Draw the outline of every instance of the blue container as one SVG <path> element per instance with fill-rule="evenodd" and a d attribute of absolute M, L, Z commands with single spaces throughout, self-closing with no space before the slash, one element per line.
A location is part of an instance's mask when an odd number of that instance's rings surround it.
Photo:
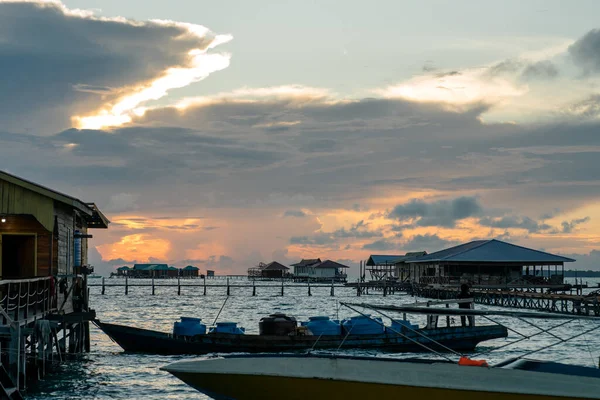
<path fill-rule="evenodd" d="M 368 335 L 383 334 L 385 330 L 382 320 L 380 317 L 371 318 L 367 316 L 356 316 L 349 319 L 342 320 L 342 324 L 345 333 L 349 333 L 351 335 Z"/>
<path fill-rule="evenodd" d="M 202 335 L 206 334 L 206 325 L 202 323 L 200 318 L 184 317 L 180 317 L 181 321 L 174 323 L 173 335 L 178 336 L 189 336 Z"/>
<path fill-rule="evenodd" d="M 82 239 L 79 237 L 75 237 L 74 240 L 73 253 L 73 257 L 74 261 L 73 263 L 74 267 L 81 267 L 82 251 Z M 75 229 L 74 236 L 76 236 L 80 235 L 80 231 Z"/>
<path fill-rule="evenodd" d="M 305 326 L 311 331 L 313 335 L 317 336 L 324 335 L 341 335 L 341 329 L 339 321 L 335 320 L 330 320 L 328 316 L 315 316 L 313 317 L 309 317 L 309 321 L 305 321 L 301 322 L 301 326 Z"/>
<path fill-rule="evenodd" d="M 418 325 L 411 324 L 410 321 L 406 320 L 393 320 L 390 328 L 386 328 L 386 331 L 391 334 L 395 334 L 397 332 L 401 332 L 409 330 L 408 328 L 415 330 L 420 328 L 419 327 Z"/>
<path fill-rule="evenodd" d="M 210 327 L 209 333 L 218 333 L 237 334 L 241 335 L 245 334 L 245 328 L 241 327 L 237 327 L 237 323 L 233 322 L 217 322 L 215 327 Z"/>

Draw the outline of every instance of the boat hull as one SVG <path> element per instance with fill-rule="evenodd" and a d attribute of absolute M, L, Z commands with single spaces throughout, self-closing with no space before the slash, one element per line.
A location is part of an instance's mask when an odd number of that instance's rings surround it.
<path fill-rule="evenodd" d="M 600 378 L 564 376 L 555 374 L 525 371 L 505 370 L 494 368 L 460 366 L 450 363 L 427 364 L 401 361 L 387 361 L 335 358 L 251 357 L 179 362 L 163 368 L 191 386 L 215 399 L 242 400 L 272 400 L 284 398 L 290 400 L 328 400 L 334 399 L 357 400 L 383 398 L 418 398 L 440 400 L 502 400 L 506 399 L 533 400 L 600 399 Z"/>
<path fill-rule="evenodd" d="M 444 350 L 436 342 L 457 351 L 472 351 L 482 341 L 507 337 L 506 327 L 496 326 L 456 327 L 421 330 L 425 337 L 409 331 L 404 334 L 411 339 L 394 334 L 370 335 L 328 336 L 278 336 L 224 334 L 220 333 L 195 336 L 192 340 L 173 336 L 166 333 L 95 321 L 96 325 L 102 330 L 126 351 L 158 354 L 173 355 L 242 352 L 254 353 L 304 351 L 308 349 L 374 349 L 392 352 L 420 352 L 426 349 L 413 341 L 421 343 L 435 350 Z"/>

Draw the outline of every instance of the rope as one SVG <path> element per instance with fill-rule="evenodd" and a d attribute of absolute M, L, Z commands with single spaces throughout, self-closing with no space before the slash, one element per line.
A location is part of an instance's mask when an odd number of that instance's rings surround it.
<path fill-rule="evenodd" d="M 455 362 L 451 358 L 443 354 L 432 349 L 424 344 L 409 337 L 395 330 L 390 328 L 393 332 L 410 341 L 422 347 L 428 351 L 431 352 L 452 362 Z M 369 316 L 355 309 L 347 304 L 342 302 L 341 304 L 344 305 L 349 308 L 365 317 L 370 318 Z M 382 323 L 374 319 L 372 319 L 372 320 L 381 325 L 385 327 L 386 326 Z"/>
<path fill-rule="evenodd" d="M 454 354 L 460 356 L 464 355 L 460 353 L 459 353 L 452 349 L 438 342 L 424 334 L 408 326 L 403 326 L 414 333 L 418 334 L 418 335 L 423 337 L 428 340 Z M 397 321 L 380 311 L 373 309 L 375 311 L 379 313 L 386 318 L 387 318 L 394 322 L 398 322 Z M 385 327 L 390 330 L 391 330 L 396 333 L 398 333 L 397 331 L 390 327 Z"/>
<path fill-rule="evenodd" d="M 548 331 L 553 330 L 569 323 L 573 321 L 574 320 L 569 320 L 561 323 L 550 328 L 541 331 L 529 336 L 530 337 L 524 337 L 522 338 L 498 347 L 483 352 L 479 352 L 474 355 L 474 357 L 477 356 L 485 355 L 503 348 L 510 346 L 527 339 L 540 335 L 544 333 L 548 333 Z"/>
<path fill-rule="evenodd" d="M 543 347 L 539 349 L 533 350 L 523 354 L 523 355 L 519 356 L 514 359 L 515 361 L 519 359 L 527 356 L 534 353 L 547 349 L 574 339 L 576 338 L 592 332 L 596 330 L 600 329 L 600 325 L 595 327 L 587 330 L 579 334 L 566 339 L 563 339 L 559 341 L 549 345 Z"/>
<path fill-rule="evenodd" d="M 584 337 L 585 343 L 592 362 L 592 366 L 596 366 L 595 360 L 591 351 L 589 344 L 589 342 L 585 336 Z M 583 327 L 580 320 L 579 322 L 578 320 L 580 328 L 583 329 Z"/>
<path fill-rule="evenodd" d="M 543 329 L 529 321 L 528 321 L 523 318 L 517 317 L 517 319 L 530 325 L 531 326 L 535 327 L 536 329 L 543 330 Z M 559 340 L 562 340 L 562 338 L 552 333 L 548 332 L 546 332 L 546 333 L 555 338 Z"/>
<path fill-rule="evenodd" d="M 337 349 L 337 351 L 339 351 L 347 338 L 350 334 L 354 327 L 354 324 L 353 324 L 350 329 L 345 336 L 340 344 Z"/>
<path fill-rule="evenodd" d="M 510 331 L 519 335 L 525 338 L 529 338 L 529 337 L 513 329 L 502 324 L 498 322 L 493 319 L 486 316 L 481 316 L 484 318 L 496 324 L 505 328 Z"/>

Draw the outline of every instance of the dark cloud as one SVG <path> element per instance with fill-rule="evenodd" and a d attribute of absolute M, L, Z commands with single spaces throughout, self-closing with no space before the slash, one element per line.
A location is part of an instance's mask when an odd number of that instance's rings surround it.
<path fill-rule="evenodd" d="M 49 136 L 0 132 L 0 167 L 21 176 L 97 202 L 102 207 L 108 205 L 115 194 L 126 193 L 137 195 L 130 203 L 125 195 L 114 205 L 137 212 L 156 209 L 164 212 L 188 210 L 192 207 L 234 207 L 279 206 L 280 212 L 298 207 L 333 205 L 347 209 L 359 203 L 358 212 L 374 196 L 382 193 L 430 190 L 434 191 L 484 193 L 488 190 L 502 188 L 489 202 L 492 206 L 498 199 L 514 208 L 531 205 L 532 210 L 518 212 L 524 214 L 550 212 L 559 204 L 566 211 L 600 194 L 600 187 L 591 184 L 600 173 L 595 146 L 600 146 L 599 123 L 595 121 L 580 122 L 573 120 L 536 125 L 482 124 L 480 115 L 487 109 L 479 105 L 468 106 L 457 112 L 438 105 L 386 99 L 367 99 L 346 103 L 315 100 L 304 101 L 283 98 L 279 100 L 266 99 L 241 104 L 234 101 L 210 102 L 189 107 L 183 112 L 168 108 L 150 111 L 136 122 L 136 126 L 105 131 L 72 129 Z M 428 207 L 418 202 L 400 205 L 398 217 L 406 218 L 408 212 L 419 226 L 455 226 L 457 220 L 479 215 L 478 199 L 467 198 L 455 203 L 448 201 Z M 266 136 L 262 128 L 253 126 L 276 120 L 303 121 L 290 131 Z M 329 154 L 305 152 L 306 146 L 320 140 L 335 142 Z M 533 205 L 539 197 L 557 199 L 541 208 Z M 44 160 L 44 168 L 39 168 L 39 160 Z"/>
<path fill-rule="evenodd" d="M 433 226 L 454 227 L 458 221 L 478 215 L 482 209 L 476 197 L 460 197 L 453 200 L 441 200 L 430 202 L 419 199 L 414 199 L 406 203 L 398 205 L 389 213 L 388 218 L 395 219 L 404 222 L 411 222 L 418 226 Z"/>
<path fill-rule="evenodd" d="M 436 234 L 426 234 L 424 235 L 416 235 L 412 237 L 407 241 L 402 244 L 402 248 L 408 251 L 426 251 L 429 253 L 437 251 L 457 244 L 457 241 L 446 240 L 441 238 Z"/>
<path fill-rule="evenodd" d="M 375 240 L 374 242 L 363 245 L 362 249 L 366 250 L 375 251 L 389 251 L 398 249 L 398 243 L 390 241 L 386 239 Z"/>
<path fill-rule="evenodd" d="M 304 211 L 300 210 L 289 210 L 285 211 L 283 216 L 286 217 L 293 217 L 302 218 L 307 216 L 307 215 Z"/>
<path fill-rule="evenodd" d="M 528 65 L 522 72 L 521 77 L 527 80 L 540 79 L 549 79 L 557 77 L 559 73 L 558 68 L 551 61 L 545 60 L 534 63 Z"/>
<path fill-rule="evenodd" d="M 383 236 L 382 231 L 378 230 L 373 231 L 368 229 L 369 224 L 362 220 L 357 223 L 353 225 L 348 229 L 343 228 L 335 231 L 332 233 L 332 237 L 341 239 L 346 238 L 353 238 L 357 239 L 379 237 Z"/>
<path fill-rule="evenodd" d="M 213 39 L 211 35 L 202 38 L 190 34 L 189 30 L 182 25 L 102 19 L 71 12 L 59 3 L 11 2 L 0 2 L 0 90 L 0 119 L 3 123 L 3 128 L 17 132 L 34 131 L 48 133 L 71 126 L 71 116 L 89 112 L 125 94 L 122 88 L 138 86 L 158 77 L 169 67 L 186 66 L 190 60 L 188 52 L 193 49 L 206 49 Z"/>
<path fill-rule="evenodd" d="M 572 221 L 563 221 L 561 224 L 562 229 L 562 233 L 572 233 L 573 229 L 574 229 L 579 225 L 588 222 L 590 219 L 590 217 L 583 217 L 585 218 L 570 220 Z"/>
<path fill-rule="evenodd" d="M 450 71 L 448 72 L 443 72 L 435 74 L 435 75 L 437 78 L 441 78 L 451 76 L 458 76 L 462 74 L 461 72 L 457 71 Z"/>
<path fill-rule="evenodd" d="M 524 66 L 524 62 L 520 60 L 514 59 L 509 59 L 498 63 L 490 67 L 487 71 L 488 75 L 495 76 L 507 74 L 514 74 L 521 70 Z"/>
<path fill-rule="evenodd" d="M 483 226 L 495 228 L 506 229 L 513 228 L 524 229 L 531 233 L 536 233 L 544 231 L 547 231 L 552 228 L 551 226 L 542 222 L 536 221 L 528 217 L 510 216 L 504 216 L 499 218 L 485 217 L 479 219 L 479 224 Z"/>
<path fill-rule="evenodd" d="M 600 72 L 600 29 L 595 29 L 590 31 L 570 46 L 569 46 L 568 51 L 575 64 L 579 66 L 587 74 L 597 73 Z"/>
<path fill-rule="evenodd" d="M 332 236 L 331 234 L 325 233 L 321 233 L 311 236 L 294 236 L 290 238 L 290 244 L 300 245 L 317 246 L 324 246 L 334 244 L 336 240 Z"/>

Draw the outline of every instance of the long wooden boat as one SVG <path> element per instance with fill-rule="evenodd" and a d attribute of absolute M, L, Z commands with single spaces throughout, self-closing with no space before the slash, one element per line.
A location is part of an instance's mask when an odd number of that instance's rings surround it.
<path fill-rule="evenodd" d="M 305 356 L 283 356 L 268 356 L 230 357 L 178 362 L 162 368 L 191 386 L 215 399 L 242 400 L 307 400 L 325 400 L 338 399 L 349 400 L 382 399 L 479 400 L 531 400 L 600 399 L 600 370 L 595 368 L 572 366 L 557 363 L 522 360 L 492 368 L 465 366 L 450 362 L 425 360 L 396 360 L 376 358 Z"/>
<path fill-rule="evenodd" d="M 96 320 L 95 324 L 106 334 L 127 352 L 135 352 L 170 355 L 246 352 L 251 353 L 274 352 L 305 351 L 309 349 L 349 349 L 353 348 L 366 349 L 375 349 L 391 352 L 422 352 L 425 346 L 437 351 L 446 350 L 442 346 L 458 351 L 469 351 L 474 349 L 478 343 L 488 340 L 507 337 L 507 327 L 496 325 L 466 327 L 456 326 L 406 331 L 401 335 L 390 333 L 377 335 L 319 336 L 279 336 L 246 334 L 210 333 L 189 338 L 175 337 L 171 334 L 157 331 L 107 323 Z"/>

